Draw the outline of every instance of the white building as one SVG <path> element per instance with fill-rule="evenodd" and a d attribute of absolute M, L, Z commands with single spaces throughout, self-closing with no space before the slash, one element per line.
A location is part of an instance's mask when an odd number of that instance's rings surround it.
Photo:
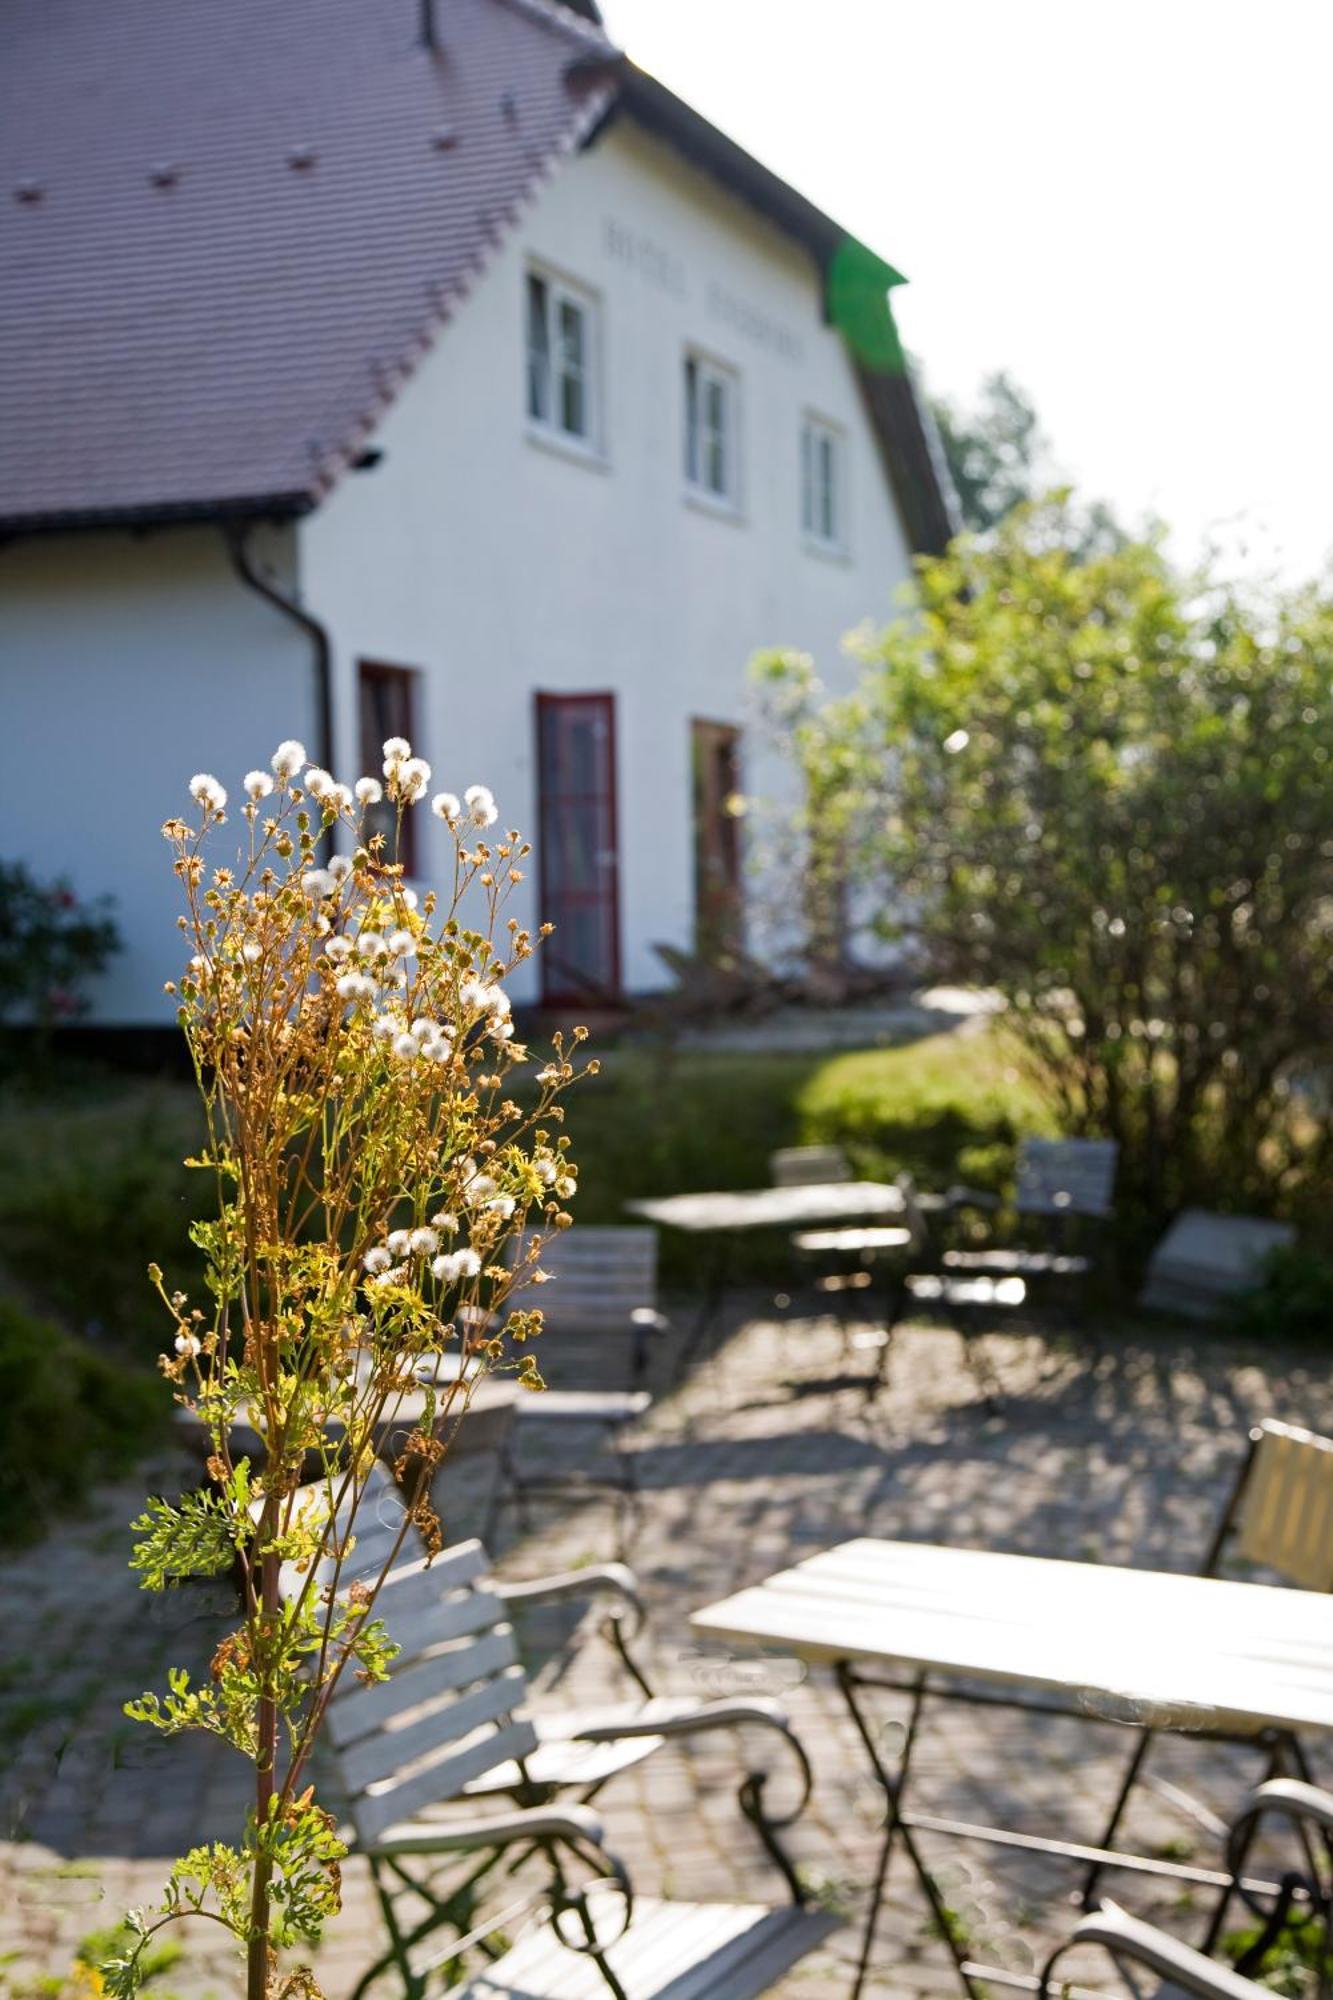
<path fill-rule="evenodd" d="M 405 733 L 451 788 L 482 779 L 539 848 L 527 917 L 558 923 L 541 975 L 547 999 L 591 998 L 664 984 L 654 943 L 707 944 L 741 923 L 740 842 L 726 801 L 747 776 L 745 662 L 759 645 L 797 645 L 832 665 L 845 631 L 888 616 L 916 549 L 938 547 L 950 526 L 888 306 L 894 273 L 667 91 L 616 56 L 588 7 L 518 0 L 234 0 L 225 8 L 141 0 L 93 10 L 65 0 L 8 0 L 0 253 L 10 274 L 0 328 L 0 854 L 115 897 L 126 949 L 102 983 L 95 1018 L 130 1025 L 168 1019 L 161 984 L 179 968 L 176 888 L 157 829 L 200 766 L 231 784 L 290 735 L 345 777 L 376 769 L 382 736 Z M 445 831 L 423 813 L 409 863 L 429 880 Z"/>

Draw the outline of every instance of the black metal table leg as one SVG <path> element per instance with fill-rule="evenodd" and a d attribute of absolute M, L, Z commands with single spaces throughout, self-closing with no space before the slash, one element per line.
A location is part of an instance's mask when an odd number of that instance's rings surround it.
<path fill-rule="evenodd" d="M 731 1232 L 721 1232 L 712 1239 L 708 1276 L 702 1302 L 682 1346 L 675 1365 L 674 1379 L 677 1386 L 683 1381 L 691 1365 L 708 1350 L 710 1336 L 719 1317 L 729 1284 L 732 1247 Z"/>
<path fill-rule="evenodd" d="M 907 1785 L 921 1712 L 928 1689 L 924 1673 L 914 1680 L 908 1722 L 895 1773 L 891 1773 L 880 1754 L 868 1722 L 856 1699 L 857 1679 L 845 1661 L 835 1668 L 837 1681 L 886 1801 L 886 1821 L 874 1878 L 858 1964 L 850 2000 L 860 2000 L 873 1953 L 875 1934 L 893 1847 L 900 1840 L 927 1900 L 940 1935 L 949 1949 L 962 1989 L 969 2000 L 985 2000 L 985 1989 L 973 1979 L 951 1918 L 908 1824 L 903 1817 Z"/>

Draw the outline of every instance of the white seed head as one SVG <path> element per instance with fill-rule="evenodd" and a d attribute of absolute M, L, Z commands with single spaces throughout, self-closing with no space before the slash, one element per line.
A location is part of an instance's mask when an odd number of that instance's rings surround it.
<path fill-rule="evenodd" d="M 247 773 L 243 782 L 244 791 L 253 802 L 271 794 L 274 788 L 272 777 L 266 772 L 256 769 Z"/>
<path fill-rule="evenodd" d="M 271 760 L 271 768 L 280 779 L 291 779 L 306 764 L 306 753 L 304 745 L 296 739 L 287 739 L 280 743 Z"/>
<path fill-rule="evenodd" d="M 468 788 L 463 796 L 470 818 L 475 825 L 483 828 L 494 823 L 499 815 L 491 789 L 483 785 L 476 785 Z"/>
<path fill-rule="evenodd" d="M 379 781 L 372 777 L 366 776 L 357 780 L 354 790 L 356 799 L 363 805 L 373 805 L 379 803 L 383 796 L 383 788 Z"/>

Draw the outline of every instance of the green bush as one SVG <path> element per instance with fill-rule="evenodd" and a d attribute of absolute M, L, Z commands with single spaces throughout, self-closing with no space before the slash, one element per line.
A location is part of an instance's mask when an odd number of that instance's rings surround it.
<path fill-rule="evenodd" d="M 1295 1245 L 1273 1251 L 1265 1260 L 1261 1282 L 1237 1301 L 1234 1315 L 1239 1331 L 1262 1337 L 1304 1339 L 1326 1342 L 1333 1336 L 1333 1258 L 1314 1249 Z"/>
<path fill-rule="evenodd" d="M 146 1371 L 134 1370 L 23 1311 L 11 1301 L 0 1299 L 0 1542 L 17 1542 L 37 1536 L 54 1514 L 77 1504 L 96 1479 L 128 1470 L 163 1425 L 168 1403 L 161 1381 Z"/>
<path fill-rule="evenodd" d="M 878 1179 L 909 1170 L 923 1187 L 943 1188 L 961 1176 L 998 1189 L 1011 1180 L 1016 1139 L 1022 1132 L 1050 1129 L 1050 1114 L 1039 1095 L 1021 1076 L 999 1036 L 938 1036 L 900 1047 L 826 1055 L 815 1053 L 754 1055 L 717 1051 L 612 1050 L 602 1076 L 570 1097 L 568 1125 L 580 1165 L 579 1217 L 586 1222 L 622 1222 L 627 1199 L 768 1185 L 770 1154 L 781 1146 L 822 1143 L 844 1146 L 859 1174 Z M 663 1280 L 681 1286 L 698 1281 L 711 1248 L 666 1234 L 663 1240 Z M 779 1278 L 790 1266 L 780 1236 L 772 1243 L 745 1241 L 734 1263 L 738 1275 Z"/>
<path fill-rule="evenodd" d="M 93 1101 L 15 1102 L 0 1123 L 0 1256 L 31 1295 L 70 1326 L 107 1338 L 126 1353 L 150 1359 L 161 1350 L 167 1327 L 146 1275 L 150 1261 L 162 1265 L 169 1287 L 198 1291 L 201 1266 L 187 1238 L 195 1190 L 182 1158 L 198 1142 L 197 1119 L 182 1094 L 164 1087 L 117 1084 Z"/>

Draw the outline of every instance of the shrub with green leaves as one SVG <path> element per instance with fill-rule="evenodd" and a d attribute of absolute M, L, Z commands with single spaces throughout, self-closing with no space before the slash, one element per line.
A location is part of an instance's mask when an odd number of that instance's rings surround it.
<path fill-rule="evenodd" d="M 132 1369 L 29 1313 L 8 1299 L 0 1298 L 0 1541 L 12 1543 L 38 1536 L 56 1513 L 78 1503 L 96 1478 L 125 1473 L 166 1425 L 159 1383 L 151 1374 Z"/>
<path fill-rule="evenodd" d="M 764 684 L 798 697 L 792 732 L 807 759 L 842 773 L 839 812 L 856 826 L 849 856 L 878 891 L 879 930 L 907 946 L 929 977 L 994 989 L 1065 1130 L 1105 1135 L 1120 1143 L 1119 1214 L 1140 1247 L 1182 1206 L 1318 1212 L 1333 1185 L 1333 1126 L 1307 1113 L 1295 1085 L 1333 1057 L 1333 839 L 1327 810 L 1333 764 L 1333 601 L 1315 589 L 1249 595 L 1175 573 L 1154 541 L 1088 548 L 1063 497 L 1012 513 L 985 541 L 965 538 L 920 567 L 917 605 L 870 649 L 858 695 L 824 707 L 803 658 L 762 662 Z M 810 784 L 810 852 L 818 855 L 819 791 Z"/>

